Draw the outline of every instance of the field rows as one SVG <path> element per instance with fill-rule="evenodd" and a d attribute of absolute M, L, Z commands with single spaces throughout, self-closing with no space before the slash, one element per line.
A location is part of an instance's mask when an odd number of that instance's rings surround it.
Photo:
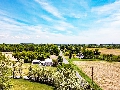
<path fill-rule="evenodd" d="M 94 67 L 93 72 L 94 70 L 94 81 L 104 90 L 120 90 L 120 62 L 113 62 L 115 63 L 111 62 L 113 63 L 101 61 L 74 61 L 74 65 L 75 64 L 80 68 L 91 78 L 91 69 L 92 65 Z"/>

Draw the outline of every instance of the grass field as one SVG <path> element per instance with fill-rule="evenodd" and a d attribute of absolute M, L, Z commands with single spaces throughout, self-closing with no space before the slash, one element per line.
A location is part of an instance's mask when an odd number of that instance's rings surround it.
<path fill-rule="evenodd" d="M 120 90 L 120 62 L 112 62 L 112 63 L 104 61 L 73 61 L 74 64 L 78 66 L 81 70 L 91 78 L 91 69 L 92 65 L 94 67 L 93 72 L 94 70 L 94 81 L 104 90 Z"/>
<path fill-rule="evenodd" d="M 112 49 L 100 48 L 87 48 L 88 50 L 92 50 L 99 49 L 99 52 L 101 52 L 101 54 L 111 54 L 116 55 L 120 55 L 120 49 Z"/>
<path fill-rule="evenodd" d="M 26 80 L 20 79 L 12 79 L 11 82 L 13 86 L 12 87 L 10 90 L 53 90 L 54 88 L 45 84 L 35 83 L 37 82 L 31 82 Z"/>
<path fill-rule="evenodd" d="M 22 73 L 23 71 L 23 77 L 25 74 L 25 77 L 28 73 L 29 72 L 28 69 L 30 66 L 31 64 L 32 68 L 34 69 L 41 68 L 43 67 L 48 70 L 50 69 L 51 70 L 56 70 L 56 67 L 46 66 L 40 66 L 37 64 L 32 65 L 33 64 L 28 63 L 24 63 L 22 67 L 23 68 Z"/>

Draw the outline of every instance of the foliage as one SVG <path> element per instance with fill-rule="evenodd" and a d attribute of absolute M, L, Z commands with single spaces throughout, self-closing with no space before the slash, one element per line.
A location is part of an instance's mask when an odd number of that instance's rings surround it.
<path fill-rule="evenodd" d="M 47 84 L 55 87 L 55 90 L 90 90 L 90 86 L 89 85 L 85 80 L 81 78 L 79 79 L 76 75 L 76 71 L 73 70 L 70 64 L 65 65 L 65 64 L 61 65 L 58 65 L 57 70 L 57 71 L 46 70 L 44 67 L 36 70 L 32 70 L 31 74 L 28 74 L 31 76 L 27 76 L 31 79 L 30 80 L 41 83 Z"/>
<path fill-rule="evenodd" d="M 83 53 L 84 58 L 83 56 L 83 59 L 98 59 L 100 55 L 99 49 L 97 49 L 93 50 L 95 51 L 86 49 L 86 46 L 84 45 L 61 45 L 60 49 L 64 51 L 65 52 L 65 56 L 68 56 L 69 54 L 69 59 L 73 58 L 71 57 L 75 58 L 76 55 L 80 57 Z"/>
<path fill-rule="evenodd" d="M 112 54 L 104 54 L 102 55 L 101 55 L 100 59 L 103 60 L 113 62 L 111 61 L 115 61 L 120 62 L 120 55 L 117 56 Z"/>
<path fill-rule="evenodd" d="M 101 52 L 99 52 L 99 46 L 100 47 L 104 47 L 108 48 L 109 47 L 114 48 L 118 48 L 120 45 L 115 44 L 111 45 L 112 44 L 107 44 L 102 46 L 102 44 L 99 45 L 95 44 L 82 45 L 78 44 L 79 45 L 73 44 L 75 45 L 60 45 L 62 46 L 60 47 L 63 51 L 67 51 L 65 53 L 65 55 L 69 55 L 69 59 L 72 59 L 72 56 L 75 60 L 75 55 L 79 56 L 80 57 L 82 53 L 84 57 L 81 59 L 86 60 L 84 59 L 88 60 L 92 59 L 93 60 L 99 60 L 97 59 L 101 60 L 110 61 L 110 62 L 115 61 L 120 62 L 120 55 L 117 56 L 112 54 L 101 54 Z M 89 48 L 98 48 L 98 49 L 90 50 L 86 49 Z"/>
<path fill-rule="evenodd" d="M 57 67 L 58 63 L 58 60 L 56 59 L 52 59 L 53 63 L 53 67 Z"/>
<path fill-rule="evenodd" d="M 10 71 L 9 66 L 9 60 L 4 57 L 6 56 L 2 56 L 1 52 L 0 54 L 0 90 L 7 90 L 11 87 L 10 82 L 10 78 L 8 77 L 10 72 L 8 71 Z"/>
<path fill-rule="evenodd" d="M 69 56 L 69 52 L 65 52 L 64 56 L 65 54 L 65 56 Z"/>
<path fill-rule="evenodd" d="M 49 58 L 51 56 L 49 55 L 54 55 L 58 56 L 60 51 L 58 48 L 58 46 L 53 44 L 8 44 L 2 43 L 4 44 L 0 44 L 0 51 L 3 52 L 13 52 L 14 59 L 15 57 L 17 60 L 24 59 L 25 63 L 29 63 L 32 62 L 33 59 L 44 60 L 45 58 Z"/>
<path fill-rule="evenodd" d="M 61 64 L 62 64 L 63 60 L 62 56 L 58 56 L 58 63 Z"/>

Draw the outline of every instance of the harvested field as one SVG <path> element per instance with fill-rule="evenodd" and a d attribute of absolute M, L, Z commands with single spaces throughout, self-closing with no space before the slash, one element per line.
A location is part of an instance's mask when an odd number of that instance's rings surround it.
<path fill-rule="evenodd" d="M 104 90 L 120 90 L 120 62 L 112 62 L 112 63 L 104 61 L 74 61 L 73 63 L 77 65 L 79 68 L 83 70 L 83 72 L 85 72 L 91 79 L 91 68 L 93 65 L 94 69 L 94 81 Z"/>
<path fill-rule="evenodd" d="M 86 49 L 91 50 L 100 49 L 98 50 L 102 53 L 100 54 L 111 54 L 116 55 L 120 55 L 120 49 L 112 49 L 100 48 L 88 48 Z"/>

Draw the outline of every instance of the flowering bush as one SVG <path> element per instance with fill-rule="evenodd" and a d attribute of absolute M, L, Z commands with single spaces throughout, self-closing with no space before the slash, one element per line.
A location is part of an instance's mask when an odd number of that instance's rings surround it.
<path fill-rule="evenodd" d="M 44 69 L 44 68 L 36 70 L 32 70 L 31 73 L 30 75 L 29 73 L 30 77 L 29 75 L 30 80 L 38 82 L 43 83 L 54 86 L 56 90 L 90 90 L 90 85 L 82 78 L 78 78 L 76 75 L 76 71 L 69 67 L 66 68 L 66 66 L 58 66 L 57 70 L 56 71 L 48 70 Z"/>

